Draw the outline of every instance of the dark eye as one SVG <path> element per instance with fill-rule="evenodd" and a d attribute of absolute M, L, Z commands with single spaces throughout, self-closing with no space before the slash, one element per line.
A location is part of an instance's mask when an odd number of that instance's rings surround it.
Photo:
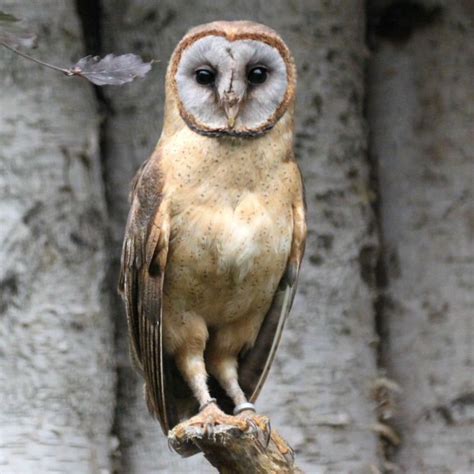
<path fill-rule="evenodd" d="M 215 74 L 213 71 L 206 69 L 197 69 L 195 73 L 196 82 L 202 85 L 210 85 L 214 83 L 215 81 Z"/>
<path fill-rule="evenodd" d="M 261 66 L 257 66 L 259 67 L 255 67 L 248 72 L 247 77 L 249 83 L 254 84 L 261 84 L 265 82 L 267 78 L 267 69 Z"/>

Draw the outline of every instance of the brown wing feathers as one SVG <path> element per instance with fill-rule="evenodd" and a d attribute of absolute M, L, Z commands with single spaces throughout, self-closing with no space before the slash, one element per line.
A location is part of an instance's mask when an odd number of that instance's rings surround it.
<path fill-rule="evenodd" d="M 271 366 L 281 337 L 282 331 L 291 307 L 296 290 L 296 278 L 292 285 L 287 282 L 284 274 L 280 285 L 276 292 L 272 303 L 265 317 L 254 345 L 249 351 L 243 354 L 239 362 L 239 383 L 250 401 L 254 402 L 258 396 Z"/>
<path fill-rule="evenodd" d="M 122 264 L 119 288 L 125 300 L 129 327 L 132 357 L 145 378 L 147 404 L 151 413 L 159 419 L 164 431 L 168 430 L 163 387 L 161 319 L 161 297 L 163 284 L 164 268 L 160 268 L 160 250 L 167 252 L 165 248 L 159 249 L 161 227 L 155 221 L 161 201 L 160 173 L 156 162 L 149 161 L 142 165 L 132 184 L 132 206 L 129 216 L 122 254 Z"/>

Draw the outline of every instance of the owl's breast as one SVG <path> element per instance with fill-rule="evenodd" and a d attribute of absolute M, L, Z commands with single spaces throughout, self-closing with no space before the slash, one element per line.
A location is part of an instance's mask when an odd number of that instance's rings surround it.
<path fill-rule="evenodd" d="M 184 264 L 184 260 L 199 272 L 212 276 L 221 277 L 230 276 L 233 283 L 240 283 L 251 273 L 260 272 L 268 274 L 281 272 L 286 264 L 291 247 L 292 225 L 291 205 L 285 206 L 280 203 L 273 203 L 268 198 L 252 192 L 245 192 L 234 207 L 225 201 L 200 204 L 194 204 L 174 219 L 171 246 L 179 261 Z"/>
<path fill-rule="evenodd" d="M 168 258 L 164 283 L 165 303 L 174 307 L 173 312 L 194 311 L 203 316 L 209 324 L 216 324 L 220 321 L 231 321 L 251 313 L 265 314 L 270 304 L 288 262 L 293 236 L 292 180 L 291 165 L 285 158 L 288 151 L 286 146 L 277 147 L 282 134 L 256 142 L 243 140 L 229 142 L 203 137 L 185 131 L 163 148 L 163 170 L 165 177 L 164 195 L 169 205 L 171 224 Z"/>
<path fill-rule="evenodd" d="M 291 245 L 291 209 L 273 209 L 271 202 L 254 193 L 246 193 L 234 209 L 230 208 L 225 209 L 214 216 L 212 225 L 215 229 L 217 238 L 214 243 L 210 241 L 211 248 L 217 257 L 217 272 L 222 273 L 231 272 L 236 282 L 242 281 L 251 271 L 255 265 L 259 265 L 262 270 L 273 271 L 278 271 L 282 263 L 287 261 Z"/>

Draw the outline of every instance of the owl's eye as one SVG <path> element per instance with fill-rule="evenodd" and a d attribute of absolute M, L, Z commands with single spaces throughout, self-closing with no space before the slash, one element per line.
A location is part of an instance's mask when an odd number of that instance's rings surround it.
<path fill-rule="evenodd" d="M 264 67 L 260 66 L 252 68 L 247 75 L 247 79 L 250 83 L 255 85 L 264 83 L 266 81 L 267 77 L 267 69 Z"/>
<path fill-rule="evenodd" d="M 208 69 L 197 69 L 195 73 L 196 82 L 201 85 L 212 85 L 215 81 L 215 73 L 212 71 Z"/>

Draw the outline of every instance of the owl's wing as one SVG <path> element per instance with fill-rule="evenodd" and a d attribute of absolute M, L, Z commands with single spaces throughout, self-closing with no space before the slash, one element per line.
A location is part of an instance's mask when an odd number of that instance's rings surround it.
<path fill-rule="evenodd" d="M 119 290 L 125 302 L 129 332 L 130 349 L 132 358 L 137 368 L 145 377 L 147 405 L 151 413 L 159 419 L 164 431 L 168 429 L 168 423 L 165 402 L 162 345 L 162 292 L 168 245 L 169 227 L 169 220 L 161 198 L 162 189 L 159 156 L 154 154 L 138 171 L 132 184 L 131 207 L 127 222 L 122 252 Z"/>
<path fill-rule="evenodd" d="M 303 182 L 297 167 L 299 180 L 293 205 L 293 234 L 291 251 L 288 263 L 270 307 L 264 319 L 256 340 L 252 348 L 242 355 L 239 361 L 239 383 L 251 403 L 256 400 L 266 379 L 280 341 L 283 328 L 291 308 L 295 296 L 299 272 L 304 251 L 306 235 L 305 206 Z"/>

